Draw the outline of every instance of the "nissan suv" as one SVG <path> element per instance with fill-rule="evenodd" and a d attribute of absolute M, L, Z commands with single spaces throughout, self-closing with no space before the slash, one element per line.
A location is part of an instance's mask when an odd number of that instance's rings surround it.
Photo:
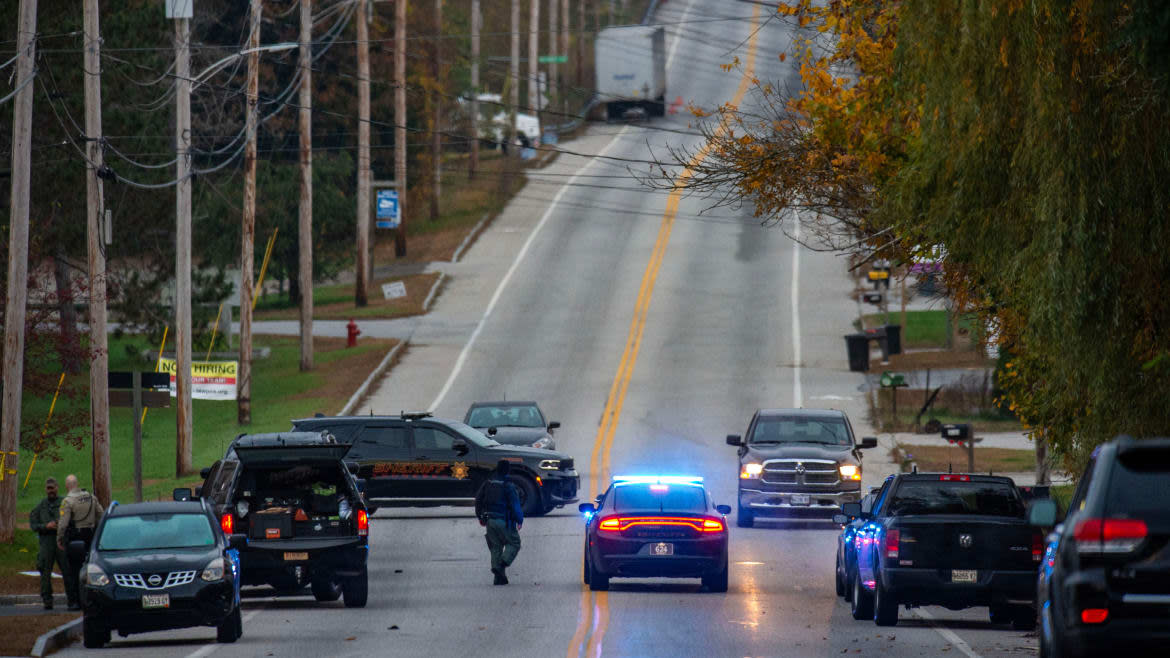
<path fill-rule="evenodd" d="M 805 409 L 764 409 L 754 413 L 745 435 L 727 435 L 727 443 L 739 449 L 737 527 L 752 527 L 757 516 L 788 518 L 832 518 L 844 503 L 861 501 L 862 449 L 877 447 L 877 438 L 867 437 L 856 443 L 851 425 L 845 413 L 837 410 Z"/>

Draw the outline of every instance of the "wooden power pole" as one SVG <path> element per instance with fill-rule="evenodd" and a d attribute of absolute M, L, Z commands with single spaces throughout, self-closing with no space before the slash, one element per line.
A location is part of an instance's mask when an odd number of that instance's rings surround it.
<path fill-rule="evenodd" d="M 441 83 L 442 62 L 441 64 L 443 15 L 442 8 L 443 0 L 434 0 L 434 30 L 432 60 L 432 74 L 434 87 L 431 92 L 432 117 L 431 136 L 431 146 L 433 170 L 433 187 L 430 206 L 430 220 L 437 220 L 440 214 L 441 184 L 442 179 L 441 138 L 442 99 L 439 92 L 444 88 Z"/>
<path fill-rule="evenodd" d="M 506 146 L 508 154 L 516 154 L 518 150 L 516 146 L 517 142 L 516 123 L 519 98 L 519 58 L 520 48 L 519 17 L 520 9 L 519 4 L 520 0 L 512 0 L 511 11 L 511 44 L 509 76 L 506 84 L 510 86 L 509 101 L 509 123 L 507 131 L 507 137 L 508 141 Z"/>
<path fill-rule="evenodd" d="M 406 38 L 407 0 L 395 0 L 396 15 L 395 20 L 395 54 L 394 58 L 395 80 L 395 184 L 398 191 L 398 204 L 401 222 L 395 232 L 395 257 L 404 258 L 407 252 L 406 230 L 407 224 L 406 193 L 407 189 L 406 128 L 407 121 L 405 88 L 406 84 Z"/>
<path fill-rule="evenodd" d="M 259 43 L 261 20 L 261 0 L 251 0 L 250 25 L 248 48 L 246 99 L 246 120 L 245 124 L 246 140 L 244 158 L 244 202 L 242 218 L 240 271 L 241 277 L 239 292 L 241 309 L 239 372 L 237 394 L 239 425 L 249 425 L 251 421 L 252 312 L 254 289 L 253 275 L 256 186 L 256 142 L 257 134 Z"/>
<path fill-rule="evenodd" d="M 298 237 L 299 277 L 301 297 L 300 302 L 300 370 L 305 371 L 313 370 L 313 269 L 312 246 L 312 147 L 311 142 L 312 68 L 312 0 L 300 0 L 300 56 L 301 82 L 299 92 L 299 153 L 301 182 L 300 191 Z"/>
<path fill-rule="evenodd" d="M 479 83 L 480 33 L 482 18 L 480 8 L 480 0 L 471 0 L 471 59 L 470 63 L 471 89 L 471 119 L 472 141 L 468 175 L 470 180 L 474 178 L 479 164 L 479 117 L 478 96 L 480 92 Z"/>
<path fill-rule="evenodd" d="M 548 54 L 553 56 L 560 55 L 558 30 L 559 18 L 559 7 L 562 0 L 549 0 L 548 25 L 549 25 Z M 552 99 L 559 97 L 559 66 L 554 58 L 549 64 L 547 84 L 548 94 L 550 101 L 548 110 L 553 107 Z"/>
<path fill-rule="evenodd" d="M 569 53 L 570 6 L 568 0 L 561 0 L 560 47 L 555 54 L 561 55 L 567 58 Z M 568 100 L 565 91 L 566 84 L 565 82 L 568 76 L 568 66 L 566 61 L 566 66 L 561 71 L 559 76 L 557 89 L 561 100 L 562 112 L 568 113 Z"/>
<path fill-rule="evenodd" d="M 576 86 L 580 89 L 584 89 L 583 66 L 585 51 L 584 47 L 586 34 L 586 0 L 576 0 L 578 5 L 578 22 L 576 40 Z"/>
<path fill-rule="evenodd" d="M 357 228 L 355 272 L 355 305 L 361 307 L 368 305 L 368 293 L 370 269 L 369 258 L 371 198 L 370 129 L 370 81 L 369 58 L 369 0 L 358 0 L 356 28 L 357 33 L 358 101 L 357 218 Z"/>
<path fill-rule="evenodd" d="M 19 458 L 27 293 L 31 160 L 32 111 L 35 87 L 32 80 L 34 73 L 37 0 L 20 0 L 17 33 L 17 56 L 16 83 L 18 90 L 14 103 L 13 122 L 8 275 L 4 333 L 2 418 L 0 422 L 0 537 L 0 542 L 11 543 L 14 537 Z"/>
<path fill-rule="evenodd" d="M 175 20 L 176 76 L 176 163 L 176 279 L 174 303 L 175 307 L 176 381 L 176 476 L 183 476 L 193 470 L 192 444 L 193 439 L 191 373 L 192 360 L 191 255 L 191 162 L 190 155 L 191 133 L 190 94 L 190 17 L 180 17 Z"/>
<path fill-rule="evenodd" d="M 104 506 L 112 500 L 110 464 L 107 330 L 106 267 L 103 240 L 104 189 L 97 172 L 103 164 L 101 96 L 100 22 L 98 0 L 84 0 L 84 82 L 87 165 L 87 253 L 89 280 L 89 313 L 91 360 L 90 387 L 93 493 Z"/>
<path fill-rule="evenodd" d="M 528 52 L 528 110 L 538 117 L 538 125 L 540 114 L 539 54 L 540 14 L 541 0 L 530 0 L 530 6 Z"/>

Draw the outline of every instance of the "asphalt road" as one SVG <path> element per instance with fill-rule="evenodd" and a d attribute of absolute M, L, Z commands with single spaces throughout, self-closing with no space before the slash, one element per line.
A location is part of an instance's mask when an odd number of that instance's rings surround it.
<path fill-rule="evenodd" d="M 747 209 L 702 211 L 708 202 L 648 191 L 625 177 L 626 162 L 563 156 L 532 183 L 470 250 L 432 313 L 418 323 L 402 361 L 361 410 L 435 409 L 439 415 L 461 417 L 472 400 L 501 397 L 537 399 L 550 417 L 562 421 L 558 447 L 575 455 L 586 495 L 594 493 L 614 474 L 642 472 L 704 475 L 717 501 L 734 504 L 737 460 L 723 436 L 742 432 L 755 408 L 795 405 L 844 407 L 863 428 L 862 378 L 847 371 L 842 337 L 855 313 L 842 258 L 800 249 L 780 229 L 760 227 Z M 848 654 L 915 656 L 1033 653 L 1035 639 L 988 624 L 985 610 L 904 612 L 897 628 L 851 620 L 847 607 L 832 591 L 836 531 L 827 526 L 759 523 L 755 529 L 732 528 L 730 592 L 706 594 L 695 581 L 614 581 L 609 593 L 591 593 L 581 583 L 582 523 L 575 510 L 563 509 L 524 524 L 522 549 L 506 587 L 492 587 L 482 531 L 466 507 L 416 510 L 381 509 L 371 523 L 370 606 L 356 611 L 303 598 L 271 599 L 259 592 L 245 602 L 245 636 L 234 645 L 215 645 L 211 628 L 115 639 L 112 654 L 154 656 L 455 655 L 822 656 Z M 752 103 L 747 76 L 796 83 L 795 71 L 776 57 L 793 35 L 760 4 L 705 0 L 670 0 L 657 17 L 668 26 L 669 95 L 707 106 L 729 101 Z M 641 160 L 670 144 L 697 145 L 697 136 L 654 129 L 688 130 L 688 115 L 677 115 L 642 126 L 600 125 L 565 148 Z M 878 482 L 892 468 L 877 450 L 866 461 L 867 486 Z M 718 68 L 737 54 L 745 70 L 726 73 Z"/>

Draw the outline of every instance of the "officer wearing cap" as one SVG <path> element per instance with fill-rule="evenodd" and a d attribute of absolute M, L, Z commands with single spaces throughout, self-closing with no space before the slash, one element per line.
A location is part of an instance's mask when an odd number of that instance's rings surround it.
<path fill-rule="evenodd" d="M 56 531 L 58 549 L 64 552 L 67 542 L 78 541 L 84 542 L 87 554 L 97 525 L 103 513 L 100 503 L 92 494 L 80 487 L 76 476 L 70 473 L 65 480 L 67 495 L 62 503 Z M 67 582 L 73 582 L 73 597 L 69 601 L 69 610 L 80 610 L 80 602 L 77 596 L 77 589 L 80 579 L 80 569 L 82 560 L 74 560 L 66 558 L 68 573 L 62 574 Z"/>
<path fill-rule="evenodd" d="M 519 532 L 523 522 L 523 513 L 517 488 L 508 479 L 511 466 L 509 460 L 500 460 L 492 477 L 480 489 L 476 496 L 476 515 L 481 525 L 486 528 L 485 538 L 491 555 L 491 570 L 494 575 L 494 585 L 507 585 L 506 568 L 512 564 L 521 547 Z"/>
<path fill-rule="evenodd" d="M 30 529 L 37 533 L 39 541 L 37 560 L 37 565 L 41 578 L 41 592 L 44 608 L 48 610 L 53 608 L 52 574 L 55 563 L 58 567 L 63 577 L 68 573 L 64 552 L 57 548 L 56 538 L 62 500 L 58 495 L 58 484 L 55 478 L 46 478 L 45 487 L 46 497 L 35 506 L 29 516 Z M 76 600 L 77 583 L 65 578 L 65 585 L 68 601 Z"/>

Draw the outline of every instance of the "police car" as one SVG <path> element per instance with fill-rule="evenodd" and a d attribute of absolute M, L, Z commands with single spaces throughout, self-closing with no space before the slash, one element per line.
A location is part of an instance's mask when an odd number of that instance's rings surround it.
<path fill-rule="evenodd" d="M 585 583 L 595 590 L 606 590 L 613 577 L 645 578 L 650 577 L 699 578 L 710 592 L 726 592 L 728 588 L 728 530 L 725 515 L 732 511 L 728 505 L 714 505 L 699 476 L 615 476 L 610 486 L 595 502 L 578 505 L 586 520 L 583 566 Z"/>

